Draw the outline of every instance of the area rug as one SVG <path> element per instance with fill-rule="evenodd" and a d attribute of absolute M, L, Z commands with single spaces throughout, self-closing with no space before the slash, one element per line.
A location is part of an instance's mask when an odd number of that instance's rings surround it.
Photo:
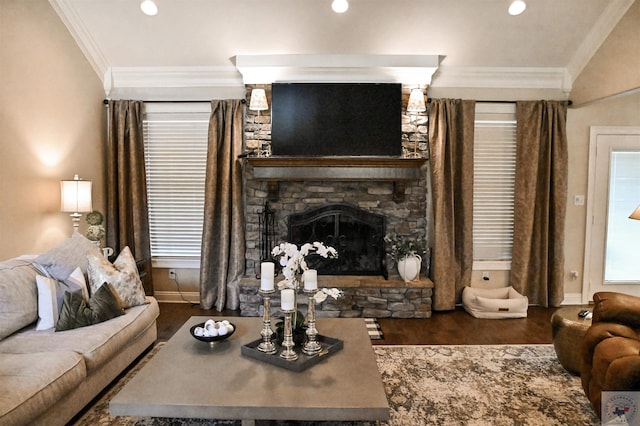
<path fill-rule="evenodd" d="M 373 347 L 391 410 L 389 421 L 381 424 L 392 426 L 455 425 L 485 426 L 514 425 L 601 425 L 582 390 L 579 377 L 571 375 L 561 366 L 551 345 L 441 346 L 392 346 L 381 345 Z M 120 417 L 109 416 L 108 403 L 111 398 L 163 344 L 159 345 L 122 377 L 73 424 L 74 426 L 105 425 L 132 426 L 147 426 L 240 425 L 238 421 Z M 370 422 L 354 423 L 316 422 L 258 422 L 257 425 L 333 425 L 338 424 L 368 426 Z"/>

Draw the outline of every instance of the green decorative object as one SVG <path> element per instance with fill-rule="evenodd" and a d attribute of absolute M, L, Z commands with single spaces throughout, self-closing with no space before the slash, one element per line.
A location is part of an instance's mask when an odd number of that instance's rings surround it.
<path fill-rule="evenodd" d="M 105 235 L 105 230 L 102 224 L 104 220 L 104 217 L 102 213 L 94 210 L 86 215 L 86 222 L 88 223 L 88 227 L 86 232 L 86 236 L 89 240 L 94 241 L 99 241 L 103 239 Z"/>
<path fill-rule="evenodd" d="M 397 262 L 407 257 L 412 257 L 416 255 L 423 256 L 427 253 L 427 245 L 426 238 L 422 236 L 416 238 L 412 238 L 405 236 L 401 236 L 394 233 L 385 235 L 384 240 L 387 244 L 387 252 L 392 259 Z"/>
<path fill-rule="evenodd" d="M 94 210 L 86 215 L 86 221 L 89 225 L 93 225 L 97 226 L 102 224 L 104 220 L 104 217 L 102 213 Z"/>

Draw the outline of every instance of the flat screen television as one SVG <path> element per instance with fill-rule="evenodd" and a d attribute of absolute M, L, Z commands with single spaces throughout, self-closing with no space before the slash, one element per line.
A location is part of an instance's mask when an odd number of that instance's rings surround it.
<path fill-rule="evenodd" d="M 402 91 L 401 84 L 351 83 L 273 83 L 272 88 L 272 116 L 271 147 L 273 155 L 286 156 L 400 156 L 402 139 L 401 128 L 402 102 Z"/>

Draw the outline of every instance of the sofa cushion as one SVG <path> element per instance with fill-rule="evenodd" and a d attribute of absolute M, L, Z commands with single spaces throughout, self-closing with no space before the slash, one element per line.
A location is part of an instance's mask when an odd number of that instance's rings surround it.
<path fill-rule="evenodd" d="M 100 251 L 96 245 L 75 230 L 71 237 L 36 258 L 36 262 L 44 267 L 52 277 L 62 281 L 68 278 L 75 268 L 79 266 L 85 276 L 87 272 L 87 254 L 101 255 Z"/>
<path fill-rule="evenodd" d="M 64 294 L 64 300 L 61 312 L 55 327 L 56 331 L 64 331 L 96 324 L 109 320 L 121 315 L 124 315 L 124 311 L 120 306 L 109 284 L 105 282 L 90 299 L 88 303 L 85 302 L 80 294 L 68 292 Z"/>
<path fill-rule="evenodd" d="M 78 266 L 65 281 L 60 281 L 53 278 L 37 275 L 36 278 L 38 293 L 38 322 L 36 328 L 38 330 L 45 330 L 55 327 L 57 321 L 63 306 L 64 296 L 67 292 L 74 293 L 78 293 L 79 297 L 88 301 L 88 292 L 83 273 Z"/>
<path fill-rule="evenodd" d="M 101 285 L 106 282 L 110 284 L 115 291 L 121 306 L 127 308 L 139 305 L 145 303 L 145 294 L 135 260 L 129 248 L 125 247 L 112 264 L 102 256 L 88 255 L 88 275 L 92 293 L 95 293 Z"/>
<path fill-rule="evenodd" d="M 0 341 L 16 331 L 36 321 L 38 317 L 38 311 L 36 278 L 37 272 L 32 266 L 32 260 L 16 259 L 8 260 L 0 263 Z"/>
<path fill-rule="evenodd" d="M 60 352 L 73 351 L 81 354 L 84 358 L 88 374 L 92 374 L 95 370 L 108 361 L 132 340 L 145 331 L 155 320 L 159 314 L 158 305 L 153 297 L 146 298 L 149 303 L 126 310 L 126 314 L 98 324 L 57 333 L 53 329 L 42 331 L 36 331 L 35 327 L 13 334 L 0 342 L 0 353 L 34 353 L 40 351 L 44 348 L 49 352 Z"/>
<path fill-rule="evenodd" d="M 79 354 L 72 352 L 59 352 L 54 355 L 46 352 L 36 352 L 23 354 L 14 354 L 0 353 L 0 407 L 0 424 L 23 424 L 28 423 L 56 404 L 58 400 L 75 388 L 86 378 L 86 369 L 82 358 Z"/>

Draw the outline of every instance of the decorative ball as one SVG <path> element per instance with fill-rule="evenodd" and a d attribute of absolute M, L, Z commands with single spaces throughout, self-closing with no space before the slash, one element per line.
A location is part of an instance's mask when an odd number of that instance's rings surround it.
<path fill-rule="evenodd" d="M 104 216 L 98 211 L 92 211 L 86 215 L 86 222 L 90 225 L 98 225 L 102 224 L 104 220 Z"/>
<path fill-rule="evenodd" d="M 88 239 L 94 241 L 98 241 L 102 239 L 105 235 L 105 231 L 103 227 L 98 225 L 89 225 L 86 232 L 86 235 Z"/>

